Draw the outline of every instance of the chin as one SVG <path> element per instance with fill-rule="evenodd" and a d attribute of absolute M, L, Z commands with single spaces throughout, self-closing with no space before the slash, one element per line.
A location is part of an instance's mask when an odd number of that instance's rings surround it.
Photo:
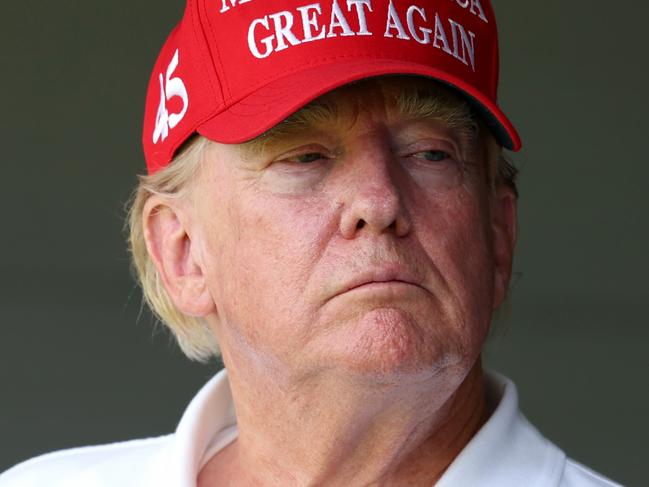
<path fill-rule="evenodd" d="M 378 308 L 365 313 L 346 326 L 344 332 L 336 337 L 336 342 L 329 351 L 335 364 L 351 375 L 357 375 L 359 379 L 368 379 L 380 382 L 391 382 L 397 379 L 403 381 L 409 377 L 418 381 L 438 373 L 444 368 L 457 365 L 464 360 L 471 361 L 466 352 L 453 337 L 457 331 L 441 325 L 431 328 L 430 322 L 425 326 L 410 313 L 398 308 Z"/>

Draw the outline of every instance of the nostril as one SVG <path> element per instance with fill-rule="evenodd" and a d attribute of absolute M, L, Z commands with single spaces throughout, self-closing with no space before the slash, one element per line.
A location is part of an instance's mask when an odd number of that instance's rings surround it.
<path fill-rule="evenodd" d="M 357 221 L 356 229 L 358 230 L 362 229 L 365 225 L 366 222 L 362 219 L 359 219 L 358 223 Z"/>

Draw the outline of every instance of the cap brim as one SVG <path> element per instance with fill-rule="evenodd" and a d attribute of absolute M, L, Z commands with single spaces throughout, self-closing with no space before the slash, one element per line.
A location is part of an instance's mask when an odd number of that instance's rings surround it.
<path fill-rule="evenodd" d="M 223 143 L 243 143 L 261 135 L 316 98 L 336 88 L 358 80 L 384 75 L 415 75 L 427 77 L 443 82 L 458 91 L 470 101 L 500 144 L 507 149 L 517 152 L 521 147 L 521 140 L 516 130 L 505 115 L 493 101 L 473 87 L 441 70 L 415 63 L 390 60 L 356 61 L 338 62 L 334 65 L 318 66 L 290 74 L 270 82 L 201 124 L 196 130 L 202 135 L 212 140 Z"/>

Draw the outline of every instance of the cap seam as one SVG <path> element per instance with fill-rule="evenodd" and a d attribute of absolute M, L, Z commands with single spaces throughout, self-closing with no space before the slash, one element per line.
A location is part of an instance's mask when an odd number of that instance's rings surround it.
<path fill-rule="evenodd" d="M 192 21 L 194 33 L 199 32 L 202 34 L 206 49 L 210 57 L 213 58 L 209 43 L 207 42 L 206 33 L 202 25 L 200 18 L 200 6 L 198 0 L 196 3 L 196 18 L 192 14 Z M 218 92 L 220 93 L 221 105 L 225 105 L 224 101 L 225 97 L 223 91 L 223 83 L 217 73 L 217 77 L 219 80 Z M 212 90 L 212 96 L 216 95 L 217 91 L 212 78 L 209 72 L 207 73 L 207 80 Z M 203 50 L 199 51 L 205 66 L 209 66 L 214 63 L 214 59 L 206 59 Z M 218 59 L 219 64 L 220 66 L 220 59 Z M 215 70 L 216 72 L 216 65 Z"/>
<path fill-rule="evenodd" d="M 208 35 L 212 42 L 207 42 L 207 46 L 209 51 L 212 56 L 215 66 L 215 70 L 221 86 L 221 94 L 225 105 L 225 100 L 229 100 L 231 97 L 231 90 L 226 76 L 221 76 L 224 72 L 223 64 L 222 64 L 219 51 L 218 44 L 214 35 L 214 28 L 209 15 L 206 15 L 206 22 L 208 25 L 207 33 L 203 32 L 207 40 Z M 216 65 L 218 62 L 218 69 L 216 69 Z M 207 7 L 204 6 L 206 11 Z"/>

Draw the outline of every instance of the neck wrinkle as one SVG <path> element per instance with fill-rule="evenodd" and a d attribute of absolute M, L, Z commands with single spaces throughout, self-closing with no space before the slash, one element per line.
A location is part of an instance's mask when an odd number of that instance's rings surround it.
<path fill-rule="evenodd" d="M 229 472 L 236 485 L 248 485 L 242 480 L 247 477 L 250 485 L 340 486 L 359 485 L 368 486 L 433 485 L 489 417 L 481 366 L 479 358 L 460 383 L 442 400 L 431 400 L 431 393 L 405 405 L 390 395 L 389 400 L 358 402 L 316 394 L 318 400 L 304 402 L 297 394 L 286 403 L 279 402 L 269 405 L 268 401 L 252 400 L 245 394 L 237 401 L 236 392 L 246 391 L 233 376 L 233 397 L 243 408 L 236 408 L 239 419 L 239 438 L 224 451 L 216 455 L 206 466 L 211 472 Z M 216 468 L 220 459 L 228 458 L 229 469 Z M 203 485 L 220 485 L 217 481 Z"/>

